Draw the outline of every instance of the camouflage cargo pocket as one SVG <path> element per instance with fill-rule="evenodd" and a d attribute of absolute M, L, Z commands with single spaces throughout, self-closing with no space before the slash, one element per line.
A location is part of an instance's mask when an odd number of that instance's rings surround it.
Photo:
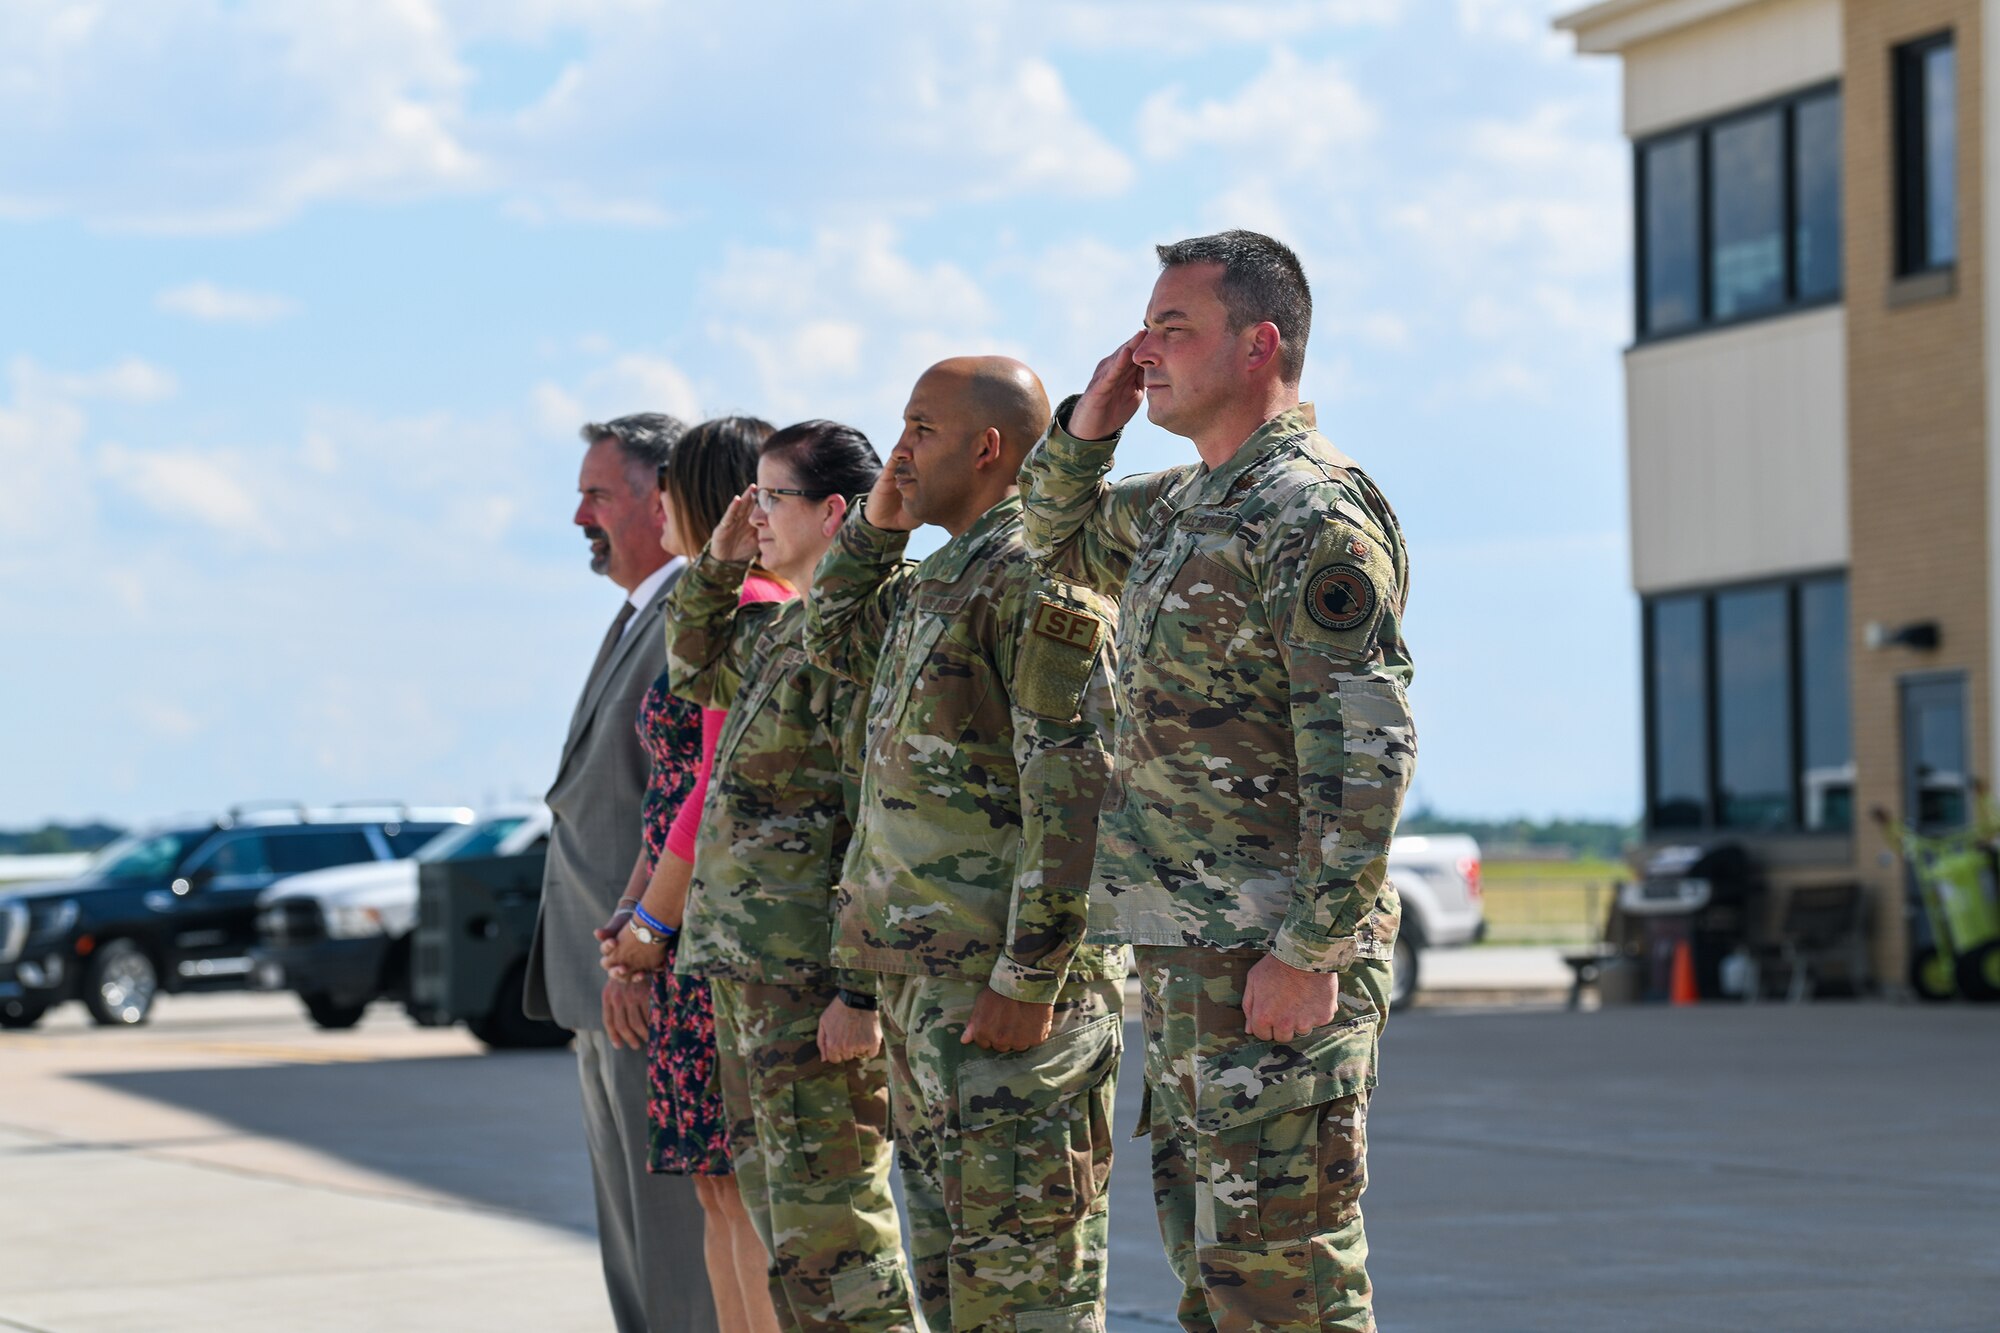
<path fill-rule="evenodd" d="M 1339 1228 L 1356 1215 L 1366 1183 L 1366 1092 L 1359 1093 L 1229 1126 L 1204 1140 L 1197 1175 L 1199 1240 L 1205 1244 L 1236 1247 L 1287 1245 Z"/>
<path fill-rule="evenodd" d="M 863 1156 L 847 1074 L 839 1070 L 798 1078 L 786 1088 L 769 1089 L 773 1126 L 783 1154 L 772 1162 L 772 1175 L 821 1182 L 855 1177 L 863 1171 Z"/>
<path fill-rule="evenodd" d="M 1087 1214 L 1108 1183 L 1112 1157 L 1112 1100 L 1122 1037 L 1122 1016 L 1109 1014 L 1057 1035 L 1029 1051 L 970 1061 L 958 1074 L 961 1232 L 986 1233 L 1039 1230 L 1062 1225 Z"/>

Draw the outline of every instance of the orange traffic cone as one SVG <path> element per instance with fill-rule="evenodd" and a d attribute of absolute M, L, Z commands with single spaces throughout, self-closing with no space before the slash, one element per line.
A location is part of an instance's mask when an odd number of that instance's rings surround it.
<path fill-rule="evenodd" d="M 1674 1006 L 1694 1005 L 1700 1002 L 1689 943 L 1684 939 L 1676 944 L 1672 963 L 1670 983 L 1670 1003 Z"/>

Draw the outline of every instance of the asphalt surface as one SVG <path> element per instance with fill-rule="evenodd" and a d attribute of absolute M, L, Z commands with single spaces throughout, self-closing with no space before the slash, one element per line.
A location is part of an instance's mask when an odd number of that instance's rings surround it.
<path fill-rule="evenodd" d="M 1994 1329 L 2000 1297 L 2000 1010 L 1831 1004 L 1564 1013 L 1552 1007 L 1424 1008 L 1392 1022 L 1373 1117 L 1368 1217 L 1380 1319 L 1385 1330 Z M 283 996 L 168 999 L 147 1030 L 89 1030 L 74 1009 L 0 1043 L 0 1330 L 605 1328 L 571 1056 L 564 1052 L 485 1056 L 464 1033 L 419 1030 L 385 1009 L 348 1034 L 314 1032 Z M 1158 1250 L 1142 1143 L 1131 1143 L 1115 1168 L 1112 1330 L 1171 1329 L 1178 1289 Z M 1123 1128 L 1137 1117 L 1137 1027 L 1119 1100 Z"/>

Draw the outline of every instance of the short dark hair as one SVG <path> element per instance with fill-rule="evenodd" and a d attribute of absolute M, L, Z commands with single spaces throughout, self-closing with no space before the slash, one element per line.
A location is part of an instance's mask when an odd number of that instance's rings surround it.
<path fill-rule="evenodd" d="M 1272 322 L 1280 333 L 1280 370 L 1287 384 L 1299 383 L 1311 326 L 1312 302 L 1309 285 L 1301 263 L 1292 249 L 1271 237 L 1248 230 L 1235 229 L 1155 247 L 1163 270 L 1191 264 L 1216 263 L 1224 267 L 1217 290 L 1230 318 L 1232 333 L 1257 322 Z"/>
<path fill-rule="evenodd" d="M 685 531 L 680 534 L 691 550 L 700 550 L 721 520 L 730 502 L 755 482 L 755 464 L 761 444 L 773 434 L 774 426 L 759 418 L 737 416 L 711 419 L 686 430 L 657 472 L 659 487 L 669 495 Z"/>
<path fill-rule="evenodd" d="M 647 489 L 669 457 L 675 444 L 687 431 L 685 424 L 669 414 L 648 412 L 632 414 L 603 422 L 590 422 L 580 428 L 580 436 L 588 446 L 608 438 L 616 443 L 626 464 L 626 471 L 635 492 Z"/>
<path fill-rule="evenodd" d="M 777 457 L 794 471 L 803 489 L 818 492 L 821 497 L 839 495 L 849 499 L 872 490 L 881 470 L 881 461 L 868 438 L 857 428 L 825 419 L 810 419 L 778 430 L 761 445 L 760 457 Z"/>

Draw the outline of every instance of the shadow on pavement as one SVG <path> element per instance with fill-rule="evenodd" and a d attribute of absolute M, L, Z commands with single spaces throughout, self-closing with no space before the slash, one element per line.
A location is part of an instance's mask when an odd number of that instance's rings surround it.
<path fill-rule="evenodd" d="M 245 1133 L 305 1148 L 433 1192 L 584 1234 L 595 1234 L 590 1170 L 583 1136 L 574 1055 L 560 1050 L 499 1055 L 83 1074 L 76 1080 L 173 1105 L 243 1129 Z"/>

